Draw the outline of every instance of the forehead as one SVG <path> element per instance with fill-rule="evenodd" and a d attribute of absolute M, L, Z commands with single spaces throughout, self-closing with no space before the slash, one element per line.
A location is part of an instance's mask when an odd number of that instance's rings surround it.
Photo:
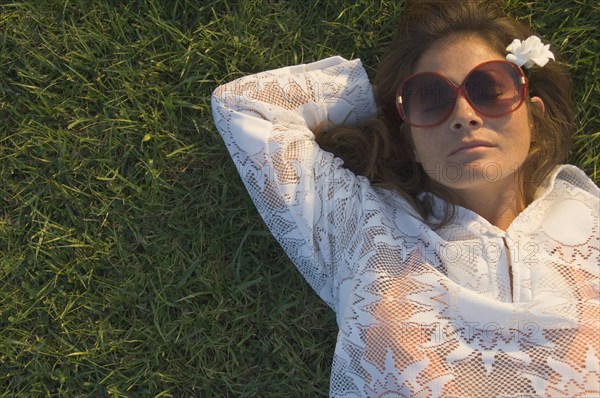
<path fill-rule="evenodd" d="M 472 68 L 485 61 L 505 59 L 505 56 L 494 49 L 481 38 L 470 36 L 466 36 L 451 38 L 437 42 L 427 50 L 423 54 L 415 65 L 414 73 L 430 71 L 443 74 L 456 83 L 460 83 Z"/>

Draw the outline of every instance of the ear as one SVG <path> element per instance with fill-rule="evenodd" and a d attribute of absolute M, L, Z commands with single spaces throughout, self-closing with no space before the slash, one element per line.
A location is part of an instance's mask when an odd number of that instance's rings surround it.
<path fill-rule="evenodd" d="M 531 103 L 540 110 L 542 114 L 545 113 L 545 105 L 543 101 L 540 97 L 536 96 L 535 96 L 530 99 L 530 101 Z"/>
<path fill-rule="evenodd" d="M 540 97 L 536 96 L 535 96 L 530 99 L 530 101 L 531 105 L 536 108 L 542 115 L 545 113 L 545 105 L 543 101 Z M 530 128 L 532 132 L 532 142 L 533 144 L 536 140 L 537 130 L 534 125 L 533 120 L 530 120 Z"/>
<path fill-rule="evenodd" d="M 420 163 L 422 162 L 419 158 L 419 154 L 418 154 L 416 149 L 415 148 L 415 143 L 412 138 L 412 132 L 408 124 L 404 123 L 403 122 L 400 126 L 400 133 L 402 136 L 402 141 L 404 141 L 404 143 L 409 145 L 415 159 L 415 162 Z"/>
<path fill-rule="evenodd" d="M 414 149 L 413 148 L 413 153 L 415 160 L 416 163 L 421 163 L 421 161 L 419 157 L 418 152 Z"/>

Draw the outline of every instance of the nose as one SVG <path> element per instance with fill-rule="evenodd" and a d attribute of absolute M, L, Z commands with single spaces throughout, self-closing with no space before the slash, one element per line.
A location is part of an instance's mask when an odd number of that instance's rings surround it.
<path fill-rule="evenodd" d="M 450 118 L 449 117 L 451 131 L 460 131 L 466 129 L 475 129 L 482 126 L 483 122 L 482 118 L 470 104 L 461 89 L 456 100 L 455 106 Z"/>

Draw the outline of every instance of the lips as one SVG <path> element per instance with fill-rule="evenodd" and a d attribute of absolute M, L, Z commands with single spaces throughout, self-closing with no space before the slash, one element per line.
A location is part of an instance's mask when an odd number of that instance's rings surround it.
<path fill-rule="evenodd" d="M 453 147 L 449 155 L 450 156 L 457 154 L 460 152 L 466 152 L 472 149 L 487 147 L 494 147 L 494 145 L 486 141 L 480 140 L 473 140 L 469 141 L 460 142 L 457 146 Z"/>

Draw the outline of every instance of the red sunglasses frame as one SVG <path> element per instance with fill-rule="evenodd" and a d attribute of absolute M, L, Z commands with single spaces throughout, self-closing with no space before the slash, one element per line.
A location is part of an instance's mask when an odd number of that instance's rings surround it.
<path fill-rule="evenodd" d="M 396 99 L 396 107 L 403 121 L 413 127 L 433 127 L 441 124 L 448 119 L 454 109 L 458 97 L 461 93 L 475 111 L 480 114 L 487 117 L 500 117 L 514 112 L 520 108 L 527 98 L 528 88 L 529 83 L 522 69 L 517 65 L 511 62 L 504 60 L 491 60 L 479 64 L 471 69 L 459 87 L 443 75 L 435 72 L 421 72 L 415 73 L 409 76 L 402 81 L 397 90 Z M 483 66 L 492 63 L 500 63 L 510 65 L 517 74 L 518 78 L 520 101 L 512 110 L 498 114 L 488 114 L 482 111 L 472 102 L 464 88 L 464 83 L 468 80 L 472 73 Z M 402 97 L 402 90 L 407 81 L 415 77 L 424 74 L 432 74 L 438 76 L 448 83 L 453 90 L 454 96 L 452 106 L 450 106 L 446 114 L 441 120 L 431 124 L 413 124 L 408 118 L 405 112 Z"/>

